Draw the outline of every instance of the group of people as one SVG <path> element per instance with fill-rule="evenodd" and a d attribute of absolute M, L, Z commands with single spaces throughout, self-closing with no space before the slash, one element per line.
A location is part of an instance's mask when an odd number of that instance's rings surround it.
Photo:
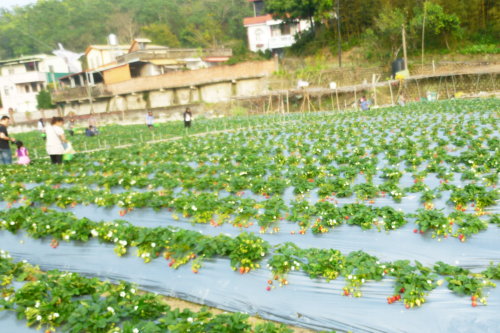
<path fill-rule="evenodd" d="M 47 152 L 50 157 L 52 164 L 62 164 L 64 155 L 68 148 L 69 143 L 65 135 L 64 126 L 64 119 L 61 117 L 52 117 L 50 124 L 46 124 L 43 119 L 39 119 L 37 126 L 38 130 L 41 134 L 46 143 L 46 148 Z M 18 146 L 16 150 L 17 163 L 23 165 L 27 165 L 31 163 L 29 153 L 23 142 L 16 139 L 8 134 L 8 129 L 10 122 L 10 116 L 2 116 L 0 122 L 0 164 L 13 164 L 12 155 L 11 144 Z M 193 116 L 190 108 L 187 108 L 183 114 L 184 124 L 185 128 L 190 128 L 192 124 Z M 89 126 L 85 131 L 86 136 L 91 137 L 98 134 L 98 129 L 89 119 Z M 146 117 L 146 124 L 151 130 L 154 126 L 154 118 L 153 114 L 150 110 Z M 74 136 L 75 121 L 72 118 L 67 125 L 68 134 Z"/>
<path fill-rule="evenodd" d="M 186 108 L 185 112 L 184 110 L 183 116 L 184 124 L 185 128 L 190 128 L 192 124 L 193 116 L 190 108 Z M 155 119 L 153 113 L 149 111 L 146 116 L 146 124 L 148 128 L 153 129 L 154 127 L 154 123 Z"/>
<path fill-rule="evenodd" d="M 66 138 L 63 127 L 64 125 L 64 119 L 61 117 L 53 117 L 50 123 L 46 125 L 43 120 L 39 121 L 38 128 L 42 133 L 46 142 L 46 150 L 51 160 L 52 164 L 62 164 L 64 155 L 67 149 L 68 141 Z M 8 128 L 10 124 L 10 117 L 6 116 L 2 116 L 0 120 L 0 164 L 12 164 L 12 151 L 10 145 L 14 143 L 17 147 L 16 154 L 18 164 L 27 165 L 31 163 L 31 161 L 28 150 L 22 141 L 17 140 L 8 134 Z"/>

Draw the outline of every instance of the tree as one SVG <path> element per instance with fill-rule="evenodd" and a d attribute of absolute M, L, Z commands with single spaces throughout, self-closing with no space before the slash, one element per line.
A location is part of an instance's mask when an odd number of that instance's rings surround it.
<path fill-rule="evenodd" d="M 122 42 L 127 43 L 131 43 L 134 39 L 139 31 L 139 28 L 137 24 L 134 19 L 134 13 L 129 11 L 121 12 L 119 11 L 112 14 L 110 18 L 110 22 L 109 27 L 113 33 L 115 33 Z"/>
<path fill-rule="evenodd" d="M 399 9 L 394 9 L 394 10 L 382 12 L 375 22 L 377 43 L 378 47 L 386 50 L 390 50 L 390 55 L 392 58 L 396 58 L 402 46 L 401 41 L 402 35 L 402 26 L 406 24 L 406 15 Z"/>
<path fill-rule="evenodd" d="M 439 46 L 443 41 L 447 49 L 450 49 L 450 39 L 459 36 L 462 31 L 460 24 L 460 20 L 456 14 L 450 14 L 446 13 L 441 6 L 428 0 L 425 4 L 426 20 L 425 18 L 426 30 L 430 36 L 434 38 L 435 43 Z M 412 19 L 411 24 L 412 28 L 416 31 L 421 31 L 424 23 L 424 8 L 420 8 L 417 12 L 416 16 Z"/>
<path fill-rule="evenodd" d="M 159 23 L 155 23 L 147 26 L 144 26 L 141 30 L 147 37 L 151 39 L 153 43 L 170 47 L 179 47 L 180 43 L 176 35 L 172 33 L 168 25 Z"/>
<path fill-rule="evenodd" d="M 266 10 L 276 17 L 287 21 L 291 21 L 299 19 L 306 19 L 310 21 L 312 26 L 314 26 L 314 18 L 323 18 L 325 13 L 333 11 L 333 0 L 268 0 L 266 3 Z"/>
<path fill-rule="evenodd" d="M 54 108 L 55 106 L 52 102 L 51 93 L 47 90 L 41 90 L 38 94 L 36 98 L 37 98 L 37 108 L 41 110 L 50 109 Z"/>

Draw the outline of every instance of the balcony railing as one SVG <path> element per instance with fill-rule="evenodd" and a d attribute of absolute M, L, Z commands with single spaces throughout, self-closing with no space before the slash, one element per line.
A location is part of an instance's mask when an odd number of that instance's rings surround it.
<path fill-rule="evenodd" d="M 46 73 L 36 72 L 25 72 L 27 73 L 22 73 L 9 76 L 9 81 L 13 82 L 11 83 L 19 84 L 35 82 L 43 82 L 47 81 L 47 75 Z"/>
<path fill-rule="evenodd" d="M 289 47 L 293 45 L 295 43 L 295 39 L 293 35 L 282 35 L 280 36 L 274 36 L 270 38 L 269 43 L 269 48 L 273 49 Z"/>
<path fill-rule="evenodd" d="M 117 57 L 118 63 L 124 63 L 128 62 L 132 60 L 144 60 L 167 59 L 199 58 L 212 57 L 231 57 L 233 53 L 231 49 L 224 48 L 216 49 L 172 49 L 167 48 L 163 49 L 142 50 L 127 54 Z"/>
<path fill-rule="evenodd" d="M 70 88 L 62 90 L 52 92 L 52 98 L 54 102 L 81 100 L 86 100 L 90 98 L 91 95 L 93 99 L 94 98 L 107 97 L 114 95 L 107 90 L 105 84 L 99 84 L 89 87 L 82 87 Z"/>

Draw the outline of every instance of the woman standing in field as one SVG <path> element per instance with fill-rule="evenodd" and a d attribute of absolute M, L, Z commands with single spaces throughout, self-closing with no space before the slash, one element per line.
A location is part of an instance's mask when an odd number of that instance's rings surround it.
<path fill-rule="evenodd" d="M 65 151 L 64 145 L 67 141 L 63 129 L 64 121 L 62 117 L 55 117 L 51 119 L 51 124 L 46 126 L 46 136 L 47 134 L 46 143 L 46 148 L 47 152 L 51 159 L 52 164 L 62 164 L 64 151 Z"/>
<path fill-rule="evenodd" d="M 192 114 L 190 108 L 187 108 L 184 113 L 183 115 L 184 119 L 184 122 L 185 128 L 189 128 L 191 127 L 192 119 Z"/>

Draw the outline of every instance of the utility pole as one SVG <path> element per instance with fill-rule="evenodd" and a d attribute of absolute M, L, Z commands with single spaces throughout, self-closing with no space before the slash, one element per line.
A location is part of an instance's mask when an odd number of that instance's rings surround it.
<path fill-rule="evenodd" d="M 405 24 L 403 24 L 402 27 L 402 35 L 403 45 L 404 61 L 405 69 L 407 72 L 408 68 L 407 54 L 406 39 L 406 33 Z"/>
<path fill-rule="evenodd" d="M 427 2 L 428 1 L 424 0 L 423 6 L 424 14 L 423 18 L 422 35 L 422 57 L 421 61 L 422 71 L 423 73 L 424 65 L 425 47 L 425 28 L 427 12 L 427 8 L 426 4 Z"/>
<path fill-rule="evenodd" d="M 342 67 L 342 48 L 341 31 L 341 27 L 340 8 L 340 0 L 337 0 L 336 5 L 337 26 L 338 34 L 338 57 L 339 67 Z"/>

